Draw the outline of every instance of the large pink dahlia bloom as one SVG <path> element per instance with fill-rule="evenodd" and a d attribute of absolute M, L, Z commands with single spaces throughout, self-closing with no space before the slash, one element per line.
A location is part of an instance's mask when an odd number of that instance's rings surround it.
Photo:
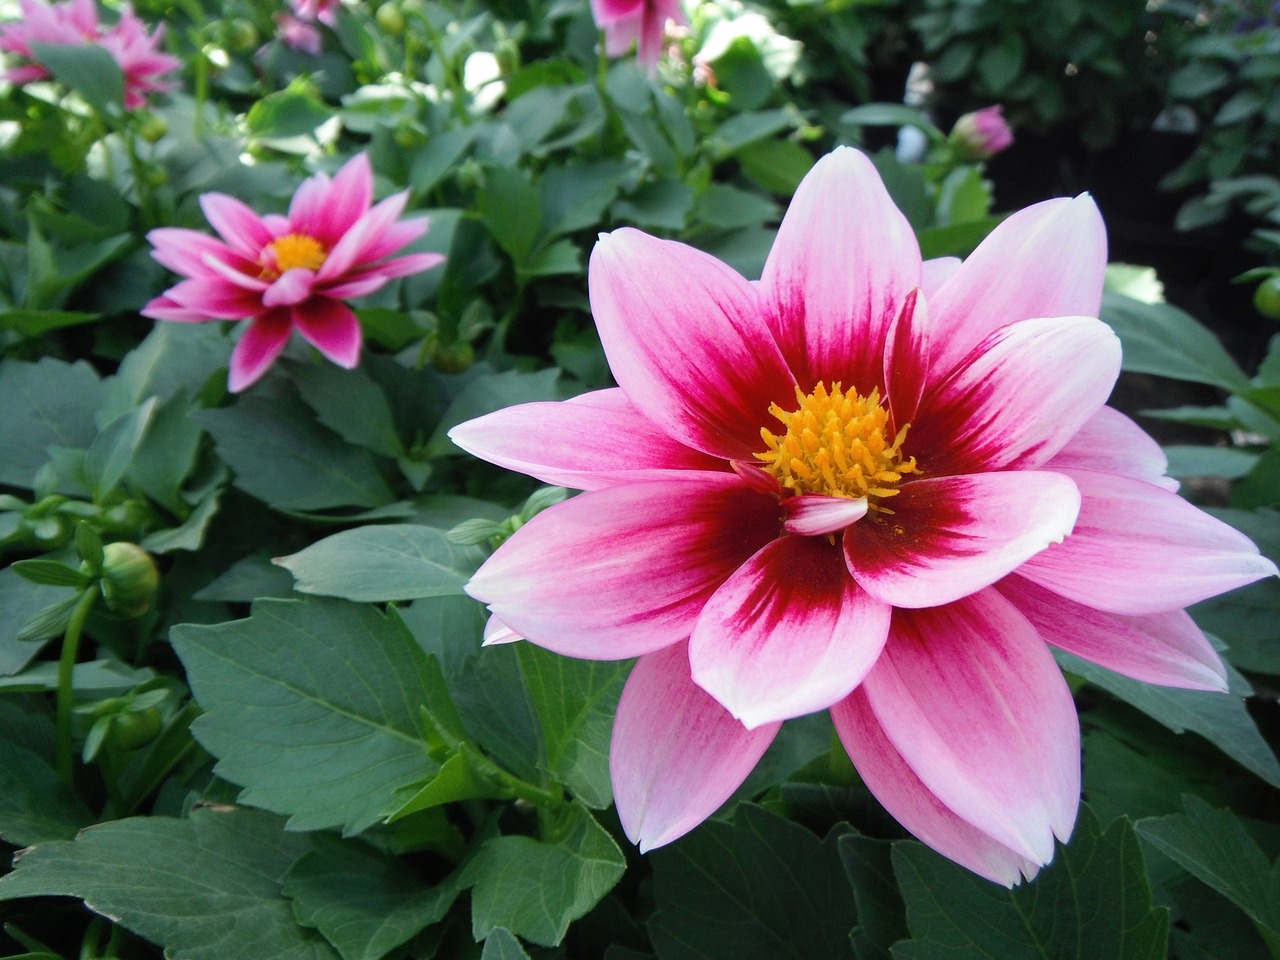
<path fill-rule="evenodd" d="M 346 369 L 357 364 L 363 338 L 358 320 L 343 300 L 368 295 L 395 278 L 427 270 L 444 260 L 439 254 L 420 253 L 387 259 L 428 230 L 426 218 L 399 219 L 409 198 L 406 190 L 371 206 L 374 181 L 367 155 L 361 153 L 347 162 L 332 179 L 320 172 L 306 180 L 295 193 L 287 215 L 259 215 L 235 198 L 215 193 L 201 195 L 201 208 L 222 240 L 185 228 L 159 228 L 148 233 L 155 260 L 187 278 L 148 303 L 141 313 L 156 319 L 186 322 L 247 319 L 251 321 L 231 355 L 229 387 L 240 392 L 261 377 L 284 348 L 295 328 L 326 357 Z"/>
<path fill-rule="evenodd" d="M 605 33 L 605 54 L 611 58 L 625 54 L 634 41 L 637 45 L 637 60 L 652 69 L 662 55 L 665 29 L 668 19 L 680 24 L 689 23 L 678 0 L 591 0 L 591 10 L 596 24 Z"/>
<path fill-rule="evenodd" d="M 618 706 L 610 758 L 617 809 L 628 835 L 646 849 L 670 842 L 703 821 L 740 785 L 786 719 L 826 708 L 867 786 L 909 831 L 952 860 L 1005 885 L 1033 875 L 1073 829 L 1080 789 L 1079 734 L 1074 704 L 1049 644 L 1146 682 L 1225 690 L 1224 665 L 1183 608 L 1277 571 L 1245 537 L 1176 496 L 1159 447 L 1131 420 L 1104 405 L 1119 371 L 1120 344 L 1098 315 L 1106 255 L 1103 225 L 1090 197 L 1044 202 L 1010 217 L 965 261 L 922 261 L 913 233 L 864 155 L 844 148 L 821 160 L 797 190 L 758 285 L 698 250 L 626 228 L 601 238 L 590 261 L 590 299 L 618 389 L 510 408 L 454 428 L 458 445 L 492 462 L 586 492 L 534 517 L 484 563 L 467 588 L 495 612 L 495 640 L 517 635 L 570 657 L 638 659 Z"/>
<path fill-rule="evenodd" d="M 145 106 L 151 93 L 172 89 L 175 84 L 164 77 L 182 67 L 181 60 L 159 50 L 165 29 L 162 24 L 149 34 L 128 3 L 122 7 L 118 22 L 112 27 L 102 28 L 94 0 L 69 0 L 65 3 L 53 4 L 35 0 L 20 0 L 22 20 L 0 26 L 0 49 L 28 61 L 5 71 L 5 79 L 14 84 L 22 84 L 49 78 L 50 72 L 42 64 L 30 44 L 41 43 L 79 46 L 87 44 L 99 46 L 108 52 L 118 64 L 124 76 L 124 106 L 131 110 Z"/>

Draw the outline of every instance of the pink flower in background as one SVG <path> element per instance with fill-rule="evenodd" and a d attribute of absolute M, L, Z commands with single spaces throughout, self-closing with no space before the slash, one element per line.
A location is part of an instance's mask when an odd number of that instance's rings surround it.
<path fill-rule="evenodd" d="M 1012 131 L 1003 116 L 1002 106 L 996 105 L 962 115 L 954 125 L 951 135 L 952 142 L 958 142 L 973 159 L 987 159 L 1012 145 L 1014 139 Z"/>
<path fill-rule="evenodd" d="M 373 179 L 367 154 L 359 154 L 346 163 L 333 179 L 318 173 L 304 182 L 293 197 L 287 215 L 259 215 L 234 197 L 213 193 L 200 196 L 202 210 L 222 240 L 188 229 L 162 228 L 148 233 L 156 261 L 187 278 L 148 303 L 142 312 L 151 318 L 184 322 L 247 319 L 251 321 L 232 354 L 229 383 L 231 391 L 241 391 L 262 376 L 284 348 L 295 328 L 326 357 L 347 369 L 356 366 L 363 336 L 356 316 L 342 301 L 375 292 L 391 279 L 427 270 L 444 260 L 439 254 L 417 253 L 388 259 L 391 255 L 427 232 L 426 218 L 398 220 L 409 198 L 406 190 L 371 206 Z"/>
<path fill-rule="evenodd" d="M 275 18 L 279 39 L 292 49 L 314 55 L 321 54 L 323 42 L 320 31 L 311 24 L 286 13 L 279 13 Z"/>
<path fill-rule="evenodd" d="M 336 23 L 337 11 L 340 5 L 339 0 L 290 0 L 290 4 L 298 18 L 307 21 L 318 21 L 328 26 L 332 26 Z"/>
<path fill-rule="evenodd" d="M 678 0 L 591 0 L 591 9 L 596 24 L 605 33 L 605 52 L 608 57 L 620 57 L 629 49 L 633 42 L 637 43 L 637 59 L 652 69 L 657 63 L 662 53 L 665 27 L 668 20 L 687 25 L 687 19 Z"/>
<path fill-rule="evenodd" d="M 494 612 L 488 633 L 495 642 L 521 637 L 568 656 L 596 659 L 639 657 L 618 706 L 610 756 L 615 798 L 627 834 L 645 850 L 671 842 L 703 821 L 739 787 L 786 719 L 825 709 L 868 787 L 907 829 L 944 855 L 1006 886 L 1035 874 L 1073 829 L 1080 789 L 1079 729 L 1073 701 L 1050 644 L 1145 682 L 1225 690 L 1225 668 L 1184 607 L 1277 571 L 1246 538 L 1175 495 L 1160 448 L 1131 420 L 1104 405 L 1119 372 L 1120 344 L 1098 314 L 1106 256 L 1104 226 L 1089 197 L 1041 203 L 1007 218 L 967 260 L 921 261 L 916 239 L 865 155 L 843 148 L 820 161 L 797 190 L 758 285 L 696 249 L 624 228 L 600 239 L 589 268 L 590 300 L 618 388 L 503 410 L 453 428 L 457 445 L 499 465 L 586 492 L 535 516 L 492 555 L 467 588 Z"/>
<path fill-rule="evenodd" d="M 159 51 L 164 34 L 163 24 L 148 34 L 143 23 L 126 3 L 122 8 L 118 22 L 112 27 L 102 29 L 94 0 L 72 0 L 59 4 L 49 4 L 36 0 L 20 0 L 23 20 L 0 26 L 0 49 L 31 62 L 7 69 L 5 76 L 12 84 L 23 84 L 51 77 L 30 45 L 36 43 L 101 46 L 114 58 L 124 75 L 124 106 L 131 110 L 145 106 L 150 93 L 172 89 L 175 84 L 164 77 L 182 67 L 180 59 Z"/>

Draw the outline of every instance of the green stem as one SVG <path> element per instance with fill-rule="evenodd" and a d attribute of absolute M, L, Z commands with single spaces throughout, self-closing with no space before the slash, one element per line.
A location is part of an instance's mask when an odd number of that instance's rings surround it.
<path fill-rule="evenodd" d="M 86 619 L 96 600 L 99 586 L 95 583 L 82 590 L 71 615 L 63 641 L 59 663 L 56 696 L 56 766 L 60 779 L 70 787 L 73 780 L 72 718 L 74 702 L 73 684 L 73 671 L 77 658 L 81 636 Z"/>

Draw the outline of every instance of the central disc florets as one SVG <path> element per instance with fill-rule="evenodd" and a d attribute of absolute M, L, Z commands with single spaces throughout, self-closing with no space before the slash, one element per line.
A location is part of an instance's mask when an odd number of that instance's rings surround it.
<path fill-rule="evenodd" d="M 808 396 L 796 388 L 797 409 L 788 412 L 774 402 L 768 412 L 786 428 L 782 437 L 763 427 L 760 434 L 768 449 L 754 455 L 782 486 L 796 494 L 812 493 L 847 498 L 885 498 L 898 494 L 897 484 L 904 475 L 919 472 L 914 458 L 904 458 L 901 449 L 910 425 L 903 425 L 892 438 L 887 436 L 889 417 L 876 388 L 866 398 L 851 390 L 846 394 L 838 381 L 829 389 L 820 381 Z"/>
<path fill-rule="evenodd" d="M 280 238 L 268 245 L 263 252 L 267 254 L 264 266 L 278 275 L 295 268 L 304 268 L 317 271 L 326 259 L 327 251 L 319 241 L 309 235 L 293 233 Z"/>

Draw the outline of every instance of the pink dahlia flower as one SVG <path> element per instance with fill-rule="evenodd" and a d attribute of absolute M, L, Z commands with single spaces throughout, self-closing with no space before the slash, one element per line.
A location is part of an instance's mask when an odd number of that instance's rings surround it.
<path fill-rule="evenodd" d="M 340 6 L 339 0 L 290 0 L 290 4 L 299 19 L 307 21 L 318 21 L 332 27 L 336 22 L 338 10 Z"/>
<path fill-rule="evenodd" d="M 1119 372 L 1120 344 L 1098 314 L 1106 255 L 1103 223 L 1090 197 L 1044 202 L 1007 218 L 966 261 L 921 261 L 916 239 L 865 155 L 844 148 L 821 160 L 797 190 L 758 285 L 696 249 L 626 229 L 601 237 L 588 268 L 592 309 L 618 388 L 506 409 L 453 428 L 460 447 L 505 467 L 586 492 L 537 515 L 491 556 L 467 587 L 496 615 L 489 635 L 505 640 L 504 628 L 565 656 L 599 659 L 639 657 L 618 706 L 610 758 L 621 824 L 643 850 L 671 842 L 704 820 L 739 787 L 786 719 L 829 708 L 839 735 L 870 790 L 909 831 L 944 855 L 1006 886 L 1035 874 L 1073 829 L 1080 789 L 1079 730 L 1073 701 L 1049 644 L 1146 682 L 1225 690 L 1225 667 L 1183 608 L 1207 597 L 1277 572 L 1246 538 L 1174 494 L 1159 447 L 1131 420 L 1104 405 Z"/>
<path fill-rule="evenodd" d="M 106 50 L 116 61 L 124 76 L 124 106 L 131 110 L 145 106 L 151 93 L 172 89 L 175 84 L 164 77 L 182 67 L 180 59 L 159 51 L 164 34 L 163 24 L 148 34 L 143 23 L 126 3 L 122 8 L 118 22 L 112 27 L 102 29 L 94 0 L 72 0 L 59 4 L 50 4 L 35 0 L 20 0 L 23 20 L 0 27 L 0 49 L 28 61 L 6 71 L 5 78 L 16 85 L 49 78 L 51 73 L 40 64 L 31 44 L 96 45 Z"/>
<path fill-rule="evenodd" d="M 346 163 L 332 180 L 322 172 L 306 180 L 294 195 L 287 215 L 259 215 L 235 198 L 215 193 L 201 195 L 200 202 L 206 217 L 222 240 L 189 229 L 161 228 L 148 233 L 156 261 L 187 278 L 148 303 L 141 313 L 156 319 L 189 322 L 248 319 L 250 323 L 232 353 L 229 383 L 231 391 L 241 391 L 261 377 L 285 346 L 295 328 L 327 358 L 347 369 L 358 363 L 362 337 L 357 317 L 342 301 L 377 291 L 391 279 L 427 270 L 444 260 L 439 254 L 421 253 L 387 259 L 428 230 L 426 218 L 398 220 L 408 200 L 408 190 L 371 206 L 373 179 L 367 154 L 359 154 Z"/>
<path fill-rule="evenodd" d="M 656 66 L 664 48 L 663 43 L 667 20 L 671 20 L 683 25 L 689 23 L 678 0 L 591 0 L 591 9 L 596 24 L 605 33 L 605 54 L 611 58 L 625 54 L 633 42 L 637 43 L 637 60 L 651 69 Z"/>
<path fill-rule="evenodd" d="M 292 49 L 312 55 L 320 55 L 323 47 L 323 39 L 319 30 L 310 23 L 286 13 L 280 13 L 275 18 L 278 38 L 286 45 Z"/>
<path fill-rule="evenodd" d="M 987 159 L 1009 147 L 1014 141 L 1013 133 L 1003 116 L 1002 106 L 995 105 L 962 115 L 956 122 L 951 133 L 952 140 L 958 142 L 968 154 L 976 159 Z"/>

